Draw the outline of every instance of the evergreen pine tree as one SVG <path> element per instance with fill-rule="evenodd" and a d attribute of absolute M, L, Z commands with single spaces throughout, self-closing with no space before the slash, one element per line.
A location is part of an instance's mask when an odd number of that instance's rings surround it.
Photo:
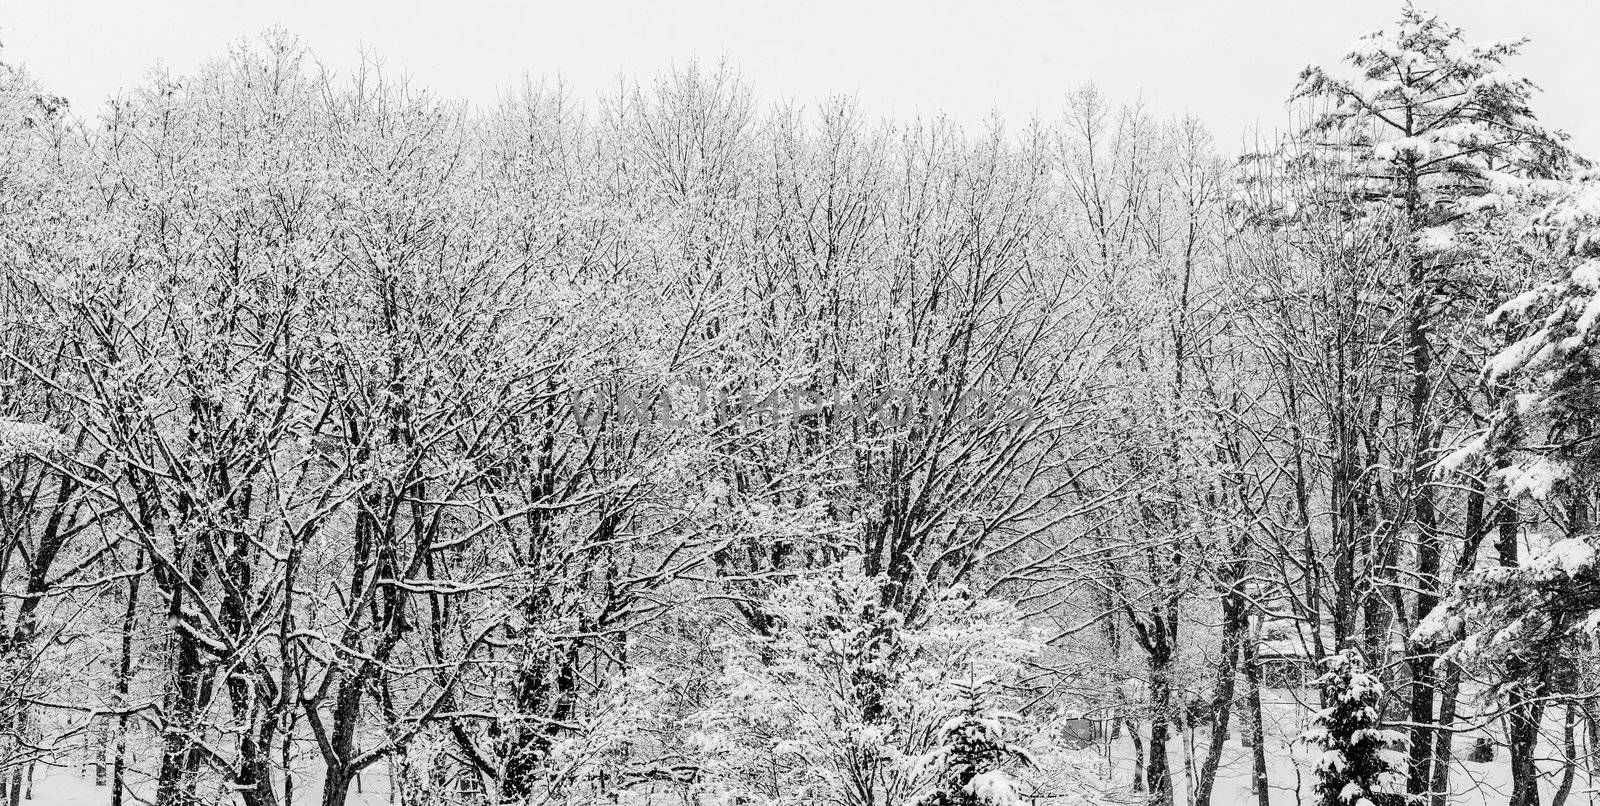
<path fill-rule="evenodd" d="M 1440 392 L 1451 380 L 1452 344 L 1476 344 L 1482 288 L 1501 279 L 1483 269 L 1486 243 L 1498 243 L 1504 216 L 1530 188 L 1567 174 L 1576 160 L 1565 145 L 1566 134 L 1539 125 L 1530 106 L 1538 87 L 1507 69 L 1526 40 L 1469 45 L 1460 30 L 1408 4 L 1394 29 L 1365 35 L 1346 55 L 1344 76 L 1315 66 L 1305 69 L 1293 98 L 1311 103 L 1312 120 L 1304 136 L 1320 149 L 1340 155 L 1349 172 L 1346 192 L 1395 230 L 1395 255 L 1406 274 L 1399 284 L 1407 373 L 1404 427 L 1412 436 L 1394 488 L 1407 498 L 1408 521 L 1401 529 L 1415 536 L 1412 621 L 1421 622 L 1439 604 L 1448 500 L 1431 466 L 1459 414 L 1439 406 Z M 1449 742 L 1434 726 L 1454 706 L 1437 701 L 1442 685 L 1435 677 L 1435 657 L 1423 647 L 1407 647 L 1407 701 L 1412 753 L 1408 791 L 1418 795 L 1447 781 Z"/>
<path fill-rule="evenodd" d="M 1317 681 L 1325 690 L 1328 707 L 1318 712 L 1302 740 L 1322 751 L 1315 764 L 1315 803 L 1319 806 L 1401 806 L 1405 796 L 1381 790 L 1398 788 L 1403 779 L 1407 741 L 1403 733 L 1382 728 L 1379 705 L 1384 692 L 1383 684 L 1366 671 L 1363 659 L 1354 650 L 1347 650 L 1325 659 L 1326 673 Z"/>
<path fill-rule="evenodd" d="M 1020 796 L 1018 783 L 1007 769 L 1034 764 L 1031 756 L 1024 748 L 1006 742 L 1004 720 L 1011 715 L 989 706 L 989 680 L 979 679 L 957 685 L 963 705 L 961 711 L 947 721 L 941 731 L 941 744 L 926 758 L 925 765 L 935 773 L 935 790 L 921 800 L 922 806 L 1021 806 L 1024 802 Z"/>

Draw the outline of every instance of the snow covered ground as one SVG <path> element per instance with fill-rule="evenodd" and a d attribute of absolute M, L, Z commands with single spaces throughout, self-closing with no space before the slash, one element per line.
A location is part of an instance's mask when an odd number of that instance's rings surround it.
<path fill-rule="evenodd" d="M 23 802 L 44 806 L 104 806 L 110 802 L 110 786 L 96 786 L 93 767 L 49 767 L 41 765 L 36 768 L 32 800 Z M 346 806 L 388 806 L 393 803 L 385 770 L 380 766 L 362 775 L 361 790 L 358 794 L 353 786 Z M 306 806 L 320 802 L 320 781 L 310 776 L 297 777 L 294 802 Z M 142 780 L 131 785 L 133 798 L 125 797 L 124 803 L 132 806 L 152 802 L 153 782 Z M 224 793 L 212 792 L 216 804 L 230 803 Z"/>
<path fill-rule="evenodd" d="M 1266 754 L 1272 806 L 1297 806 L 1311 803 L 1313 781 L 1310 756 L 1294 739 L 1304 729 L 1311 712 L 1293 703 L 1286 692 L 1274 692 L 1276 701 L 1265 703 Z M 1511 783 L 1506 752 L 1501 746 L 1492 761 L 1481 763 L 1466 761 L 1476 734 L 1463 734 L 1456 736 L 1451 779 L 1453 806 L 1500 806 L 1508 801 Z M 1212 801 L 1213 806 L 1252 806 L 1255 802 L 1250 780 L 1250 750 L 1239 742 L 1237 716 L 1233 724 L 1234 734 L 1226 744 Z M 1131 783 L 1133 766 L 1131 744 L 1123 737 L 1111 746 L 1112 774 L 1116 782 L 1125 785 Z M 1600 780 L 1590 781 L 1580 770 L 1567 802 L 1569 806 L 1594 806 L 1600 803 Z M 1176 803 L 1186 803 L 1188 785 L 1183 776 L 1183 742 L 1174 740 L 1170 747 L 1170 763 L 1175 775 Z M 1540 787 L 1547 802 L 1560 764 L 1553 757 L 1540 764 L 1549 774 Z M 1558 736 L 1560 728 L 1558 714 L 1547 715 L 1546 736 Z M 1195 736 L 1196 753 L 1202 752 L 1207 737 L 1202 732 Z"/>
<path fill-rule="evenodd" d="M 1267 757 L 1272 806 L 1296 806 L 1310 802 L 1312 781 L 1309 756 L 1293 739 L 1304 727 L 1310 712 L 1292 702 L 1285 692 L 1274 692 L 1276 697 L 1266 705 Z M 1506 802 L 1510 782 L 1504 749 L 1500 749 L 1492 762 L 1480 763 L 1465 761 L 1473 739 L 1468 734 L 1457 738 L 1452 781 L 1454 793 L 1451 802 L 1460 806 L 1497 806 Z M 92 767 L 49 767 L 42 765 L 36 768 L 31 804 L 38 806 L 103 806 L 109 802 L 109 787 L 95 785 Z M 1249 786 L 1250 751 L 1238 741 L 1238 726 L 1235 720 L 1233 737 L 1227 742 L 1212 803 L 1216 806 L 1252 806 L 1256 802 Z M 1137 803 L 1139 799 L 1129 791 L 1133 767 L 1131 744 L 1122 736 L 1110 745 L 1111 784 L 1121 790 L 1111 803 Z M 385 769 L 380 764 L 363 775 L 359 794 L 353 788 L 347 806 L 389 806 L 392 802 Z M 1178 803 L 1186 803 L 1188 785 L 1184 778 L 1184 743 L 1176 737 L 1169 747 Z M 1580 773 L 1568 802 L 1569 806 L 1600 806 L 1600 796 L 1593 792 L 1594 786 Z M 296 778 L 296 804 L 316 803 L 320 781 L 308 776 Z M 147 800 L 153 789 L 147 778 L 134 784 L 134 795 Z M 1201 732 L 1194 736 L 1195 753 L 1202 752 L 1207 736 Z M 1554 783 L 1545 783 L 1542 788 L 1547 799 Z M 1553 774 L 1557 766 L 1552 758 L 1546 765 Z M 219 804 L 228 802 L 217 792 Z"/>

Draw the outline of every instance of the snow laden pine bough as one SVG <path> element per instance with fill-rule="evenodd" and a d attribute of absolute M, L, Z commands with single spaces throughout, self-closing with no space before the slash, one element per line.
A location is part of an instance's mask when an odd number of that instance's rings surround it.
<path fill-rule="evenodd" d="M 1440 462 L 1441 472 L 1453 472 L 1469 461 L 1487 462 L 1509 500 L 1524 497 L 1553 504 L 1563 485 L 1576 474 L 1591 474 L 1599 457 L 1594 426 L 1600 407 L 1600 233 L 1600 175 L 1591 173 L 1535 220 L 1528 234 L 1565 257 L 1569 267 L 1562 277 L 1516 296 L 1492 313 L 1489 323 L 1503 333 L 1509 344 L 1488 362 L 1483 377 L 1503 401 L 1491 429 L 1472 439 Z M 1600 624 L 1600 554 L 1581 507 L 1574 507 L 1562 535 L 1547 539 L 1526 562 L 1478 570 L 1461 581 L 1452 595 L 1415 628 L 1413 642 L 1436 645 L 1460 641 L 1454 652 L 1480 659 L 1506 661 L 1542 652 L 1577 630 L 1593 632 Z"/>

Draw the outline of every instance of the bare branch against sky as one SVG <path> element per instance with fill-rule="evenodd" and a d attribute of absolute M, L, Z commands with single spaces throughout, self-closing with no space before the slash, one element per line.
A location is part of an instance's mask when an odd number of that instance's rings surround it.
<path fill-rule="evenodd" d="M 763 95 L 808 103 L 834 93 L 856 94 L 867 110 L 896 115 L 944 112 L 976 122 L 993 110 L 1017 123 L 1036 113 L 1056 114 L 1067 91 L 1091 80 L 1117 99 L 1146 98 L 1156 112 L 1196 115 L 1226 148 L 1248 127 L 1285 128 L 1286 118 L 1277 114 L 1299 68 L 1339 56 L 1355 38 L 1391 16 L 1396 3 L 1380 0 L 1318 3 L 1305 0 L 802 0 L 788 4 L 731 0 L 553 2 L 549 0 L 477 0 L 447 4 L 401 0 L 284 0 L 250 3 L 197 0 L 5 0 L 0 3 L 0 38 L 7 58 L 26 64 L 48 85 L 86 112 L 139 76 L 158 59 L 180 74 L 221 53 L 224 45 L 278 25 L 301 37 L 330 65 L 347 68 L 364 47 L 446 96 L 485 103 L 522 78 L 560 76 L 582 94 L 613 87 L 617 76 L 647 77 L 676 62 L 728 58 Z M 1442 0 L 1424 6 L 1464 28 L 1469 41 L 1531 37 L 1521 70 L 1546 89 L 1537 106 L 1546 123 L 1573 133 L 1580 150 L 1600 152 L 1600 46 L 1600 3 L 1583 0 Z"/>

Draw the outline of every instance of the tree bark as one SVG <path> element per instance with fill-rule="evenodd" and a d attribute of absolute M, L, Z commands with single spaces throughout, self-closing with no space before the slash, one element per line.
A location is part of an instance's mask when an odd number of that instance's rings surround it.
<path fill-rule="evenodd" d="M 1270 793 L 1264 745 L 1263 711 L 1260 693 L 1259 654 L 1255 646 L 1254 635 L 1249 635 L 1244 643 L 1242 663 L 1246 688 L 1245 696 L 1249 717 L 1249 727 L 1252 747 L 1251 772 L 1252 789 L 1255 794 L 1257 806 L 1270 806 Z"/>
<path fill-rule="evenodd" d="M 1410 415 L 1414 438 L 1408 483 L 1411 490 L 1412 520 L 1416 530 L 1416 593 L 1412 624 L 1419 624 L 1437 605 L 1441 557 L 1437 513 L 1430 467 L 1438 446 L 1437 431 L 1427 422 L 1432 391 L 1432 345 L 1429 337 L 1431 294 L 1425 261 L 1412 257 L 1411 282 L 1414 298 L 1408 319 L 1408 345 L 1411 361 Z M 1429 787 L 1434 754 L 1434 710 L 1437 682 L 1434 670 L 1434 653 L 1425 650 L 1411 653 L 1407 660 L 1410 676 L 1411 755 L 1407 791 L 1414 796 L 1423 794 Z"/>
<path fill-rule="evenodd" d="M 1512 791 L 1507 806 L 1540 806 L 1536 757 L 1539 726 L 1544 709 L 1537 690 L 1531 691 L 1524 684 L 1513 684 L 1509 713 L 1506 718 L 1512 780 Z"/>
<path fill-rule="evenodd" d="M 175 631 L 176 652 L 171 681 L 165 698 L 161 764 L 158 772 L 156 806 L 197 806 L 194 776 L 197 764 L 193 732 L 199 730 L 199 712 L 205 686 L 205 673 L 201 658 L 198 640 L 180 631 Z"/>
<path fill-rule="evenodd" d="M 117 730 L 112 765 L 110 806 L 123 806 L 127 759 L 127 738 L 129 723 L 127 709 L 131 686 L 133 662 L 133 634 L 136 624 L 140 585 L 143 573 L 142 563 L 135 575 L 129 578 L 126 607 L 123 614 L 116 688 L 118 696 L 118 707 L 124 710 L 117 716 Z"/>
<path fill-rule="evenodd" d="M 1193 806 L 1209 806 L 1221 758 L 1229 733 L 1230 716 L 1243 640 L 1247 632 L 1244 598 L 1234 586 L 1223 597 L 1223 617 L 1222 650 L 1217 664 L 1210 710 L 1208 748 L 1201 764 L 1198 779 L 1190 801 Z"/>
<path fill-rule="evenodd" d="M 1570 701 L 1565 704 L 1563 723 L 1563 768 L 1561 780 L 1552 796 L 1550 806 L 1564 806 L 1569 796 L 1575 777 L 1577 762 L 1577 753 L 1575 733 L 1577 718 L 1574 704 Z"/>
<path fill-rule="evenodd" d="M 1145 770 L 1145 777 L 1149 790 L 1147 802 L 1153 806 L 1172 806 L 1174 793 L 1168 750 L 1170 736 L 1171 714 L 1170 659 L 1165 652 L 1155 652 L 1150 655 L 1148 668 L 1150 676 L 1149 702 L 1150 728 Z"/>
<path fill-rule="evenodd" d="M 1453 727 L 1456 717 L 1462 671 L 1458 664 L 1447 660 L 1445 673 L 1440 691 L 1438 729 L 1434 735 L 1435 746 L 1431 759 L 1432 766 L 1429 788 L 1429 806 L 1448 806 L 1449 801 L 1454 732 Z"/>

